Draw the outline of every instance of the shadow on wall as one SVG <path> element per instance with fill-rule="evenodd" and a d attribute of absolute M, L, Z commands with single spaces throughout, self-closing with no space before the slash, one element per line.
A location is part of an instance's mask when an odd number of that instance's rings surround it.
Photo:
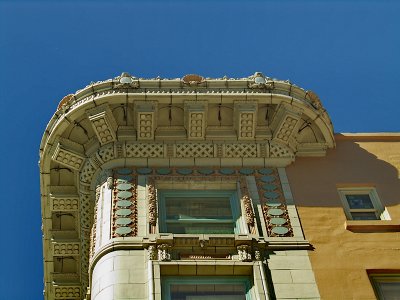
<path fill-rule="evenodd" d="M 337 190 L 338 187 L 375 187 L 383 206 L 392 206 L 400 204 L 400 183 L 398 169 L 390 163 L 390 158 L 394 156 L 398 156 L 400 152 L 400 140 L 392 138 L 366 137 L 360 136 L 345 136 L 338 134 L 335 136 L 337 144 L 336 148 L 328 151 L 326 157 L 314 158 L 300 157 L 291 165 L 287 169 L 287 173 L 296 206 L 341 207 L 342 205 Z"/>

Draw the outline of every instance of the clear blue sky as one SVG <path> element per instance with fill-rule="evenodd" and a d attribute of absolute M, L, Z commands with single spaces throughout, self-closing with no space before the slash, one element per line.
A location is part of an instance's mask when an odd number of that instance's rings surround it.
<path fill-rule="evenodd" d="M 261 70 L 267 76 L 290 80 L 301 87 L 315 91 L 320 97 L 331 116 L 336 132 L 367 132 L 400 131 L 399 115 L 400 59 L 400 1 L 147 1 L 38 1 L 0 1 L 0 98 L 2 121 L 1 140 L 2 144 L 1 167 L 1 179 L 3 191 L 0 203 L 1 223 L 0 287 L 1 299 L 42 299 L 43 278 L 42 259 L 38 151 L 42 133 L 62 97 L 95 81 L 111 78 L 126 70 L 137 77 L 180 77 L 189 73 L 195 73 L 208 77 L 244 77 Z"/>

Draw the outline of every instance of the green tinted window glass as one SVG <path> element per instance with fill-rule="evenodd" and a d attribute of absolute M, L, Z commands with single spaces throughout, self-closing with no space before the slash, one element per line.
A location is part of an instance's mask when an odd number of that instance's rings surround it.
<path fill-rule="evenodd" d="M 226 300 L 246 300 L 246 289 L 243 283 L 238 283 L 234 284 L 171 284 L 170 291 L 170 300 L 209 300 L 213 299 Z"/>
<path fill-rule="evenodd" d="M 359 195 L 346 195 L 346 198 L 348 202 L 350 209 L 373 209 L 374 207 L 372 202 L 368 194 L 361 194 Z"/>
<path fill-rule="evenodd" d="M 159 212 L 160 218 L 160 232 L 164 232 L 184 234 L 231 234 L 235 233 L 238 228 L 238 222 L 240 209 L 238 203 L 236 190 L 163 190 L 158 192 L 160 203 Z"/>
<path fill-rule="evenodd" d="M 380 219 L 376 216 L 375 212 L 351 212 L 352 218 L 354 220 L 376 220 Z"/>
<path fill-rule="evenodd" d="M 252 288 L 253 284 L 249 277 L 241 276 L 199 276 L 195 277 L 189 276 L 177 277 L 171 276 L 167 276 L 162 279 L 162 299 L 167 300 L 248 300 L 254 299 Z"/>

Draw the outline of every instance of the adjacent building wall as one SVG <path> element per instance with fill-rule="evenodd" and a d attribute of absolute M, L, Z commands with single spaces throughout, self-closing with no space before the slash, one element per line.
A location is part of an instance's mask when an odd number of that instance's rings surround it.
<path fill-rule="evenodd" d="M 392 221 L 376 221 L 371 223 L 381 222 L 391 223 L 393 229 L 400 224 L 400 183 L 396 160 L 400 152 L 400 136 L 395 134 L 383 135 L 378 136 L 354 135 L 336 135 L 337 148 L 329 151 L 326 157 L 316 158 L 297 158 L 294 164 L 287 168 L 287 173 L 306 239 L 308 239 L 314 248 L 310 253 L 311 263 L 322 299 L 375 299 L 375 295 L 368 277 L 367 270 L 397 270 L 400 274 L 400 247 L 399 232 L 376 231 L 373 226 L 367 227 L 369 222 L 363 221 L 367 232 L 351 231 L 345 227 L 347 221 L 337 189 L 339 187 L 375 187 L 381 202 L 388 212 Z"/>

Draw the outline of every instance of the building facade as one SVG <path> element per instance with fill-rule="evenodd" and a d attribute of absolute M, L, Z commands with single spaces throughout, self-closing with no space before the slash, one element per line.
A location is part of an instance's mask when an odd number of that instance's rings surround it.
<path fill-rule="evenodd" d="M 62 99 L 44 134 L 40 148 L 41 192 L 43 227 L 45 299 L 184 299 L 188 300 L 231 299 L 398 299 L 400 278 L 399 242 L 400 218 L 399 194 L 400 134 L 334 134 L 330 118 L 316 94 L 288 82 L 269 78 L 258 72 L 246 78 L 206 78 L 191 74 L 178 79 L 141 79 L 125 73 L 115 78 L 94 83 Z"/>

